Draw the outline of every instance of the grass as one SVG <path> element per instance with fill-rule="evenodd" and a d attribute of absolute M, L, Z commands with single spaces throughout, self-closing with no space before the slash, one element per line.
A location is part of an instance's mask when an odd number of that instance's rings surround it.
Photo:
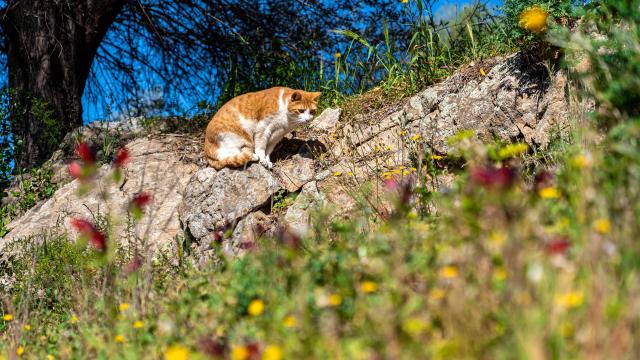
<path fill-rule="evenodd" d="M 454 149 L 447 155 L 423 154 L 413 172 L 391 172 L 379 190 L 370 182 L 351 189 L 353 197 L 360 200 L 360 211 L 348 218 L 333 217 L 333 208 L 319 208 L 313 213 L 313 233 L 302 239 L 285 232 L 272 239 L 264 239 L 242 257 L 202 263 L 189 256 L 181 246 L 155 256 L 135 253 L 129 244 L 117 244 L 104 227 L 81 229 L 85 240 L 75 243 L 65 234 L 17 242 L 0 257 L 0 284 L 5 290 L 0 297 L 0 354 L 30 358 L 194 358 L 266 359 L 331 358 L 365 359 L 534 358 L 636 358 L 640 351 L 637 308 L 640 291 L 640 247 L 636 239 L 640 224 L 640 150 L 637 106 L 619 96 L 635 96 L 633 81 L 628 81 L 639 69 L 630 65 L 638 52 L 623 44 L 640 43 L 637 32 L 614 31 L 638 27 L 637 6 L 631 9 L 618 5 L 605 5 L 591 21 L 600 21 L 609 11 L 625 15 L 609 29 L 611 36 L 603 46 L 614 52 L 603 58 L 587 41 L 564 42 L 583 46 L 564 50 L 581 52 L 592 59 L 591 76 L 582 84 L 602 105 L 590 118 L 577 112 L 571 137 L 556 139 L 543 154 L 517 144 L 477 143 L 469 133 L 456 134 L 449 142 Z M 427 186 L 444 169 L 457 172 L 455 181 L 441 192 Z M 546 38 L 558 44 L 585 33 L 578 30 L 566 35 L 559 31 Z M 100 243 L 99 233 L 107 235 L 105 250 L 86 245 Z M 288 197 L 281 193 L 276 204 L 286 208 Z M 473 36 L 473 45 L 478 52 L 483 37 Z M 374 91 L 368 96 L 385 98 Z"/>

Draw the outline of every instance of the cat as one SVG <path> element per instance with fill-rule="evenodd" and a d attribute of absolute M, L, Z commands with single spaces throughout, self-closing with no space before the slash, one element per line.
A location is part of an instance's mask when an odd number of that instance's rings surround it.
<path fill-rule="evenodd" d="M 252 161 L 258 161 L 265 167 L 269 169 L 273 167 L 270 156 L 275 147 L 284 136 L 300 125 L 312 120 L 315 115 L 320 92 L 309 92 L 282 87 L 276 87 L 265 90 L 244 94 L 230 100 L 221 107 L 211 120 L 206 128 L 204 145 L 205 155 L 209 165 L 217 170 L 227 167 L 241 167 Z"/>

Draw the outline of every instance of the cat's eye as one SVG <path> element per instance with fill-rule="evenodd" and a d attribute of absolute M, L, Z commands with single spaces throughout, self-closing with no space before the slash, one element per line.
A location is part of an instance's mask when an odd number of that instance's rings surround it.
<path fill-rule="evenodd" d="M 311 115 L 315 115 L 316 114 L 316 110 L 314 109 L 310 109 L 310 113 Z"/>
<path fill-rule="evenodd" d="M 296 111 L 300 114 L 302 114 L 307 110 L 305 109 L 299 109 Z"/>

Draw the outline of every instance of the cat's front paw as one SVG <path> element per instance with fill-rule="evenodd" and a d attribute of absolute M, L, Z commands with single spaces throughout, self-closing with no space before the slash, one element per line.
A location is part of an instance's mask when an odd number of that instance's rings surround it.
<path fill-rule="evenodd" d="M 252 155 L 251 161 L 260 161 L 260 157 L 256 154 L 255 153 L 253 154 Z"/>
<path fill-rule="evenodd" d="M 272 169 L 273 165 L 268 156 L 263 156 L 265 157 L 259 157 L 259 161 L 264 167 L 268 169 Z"/>

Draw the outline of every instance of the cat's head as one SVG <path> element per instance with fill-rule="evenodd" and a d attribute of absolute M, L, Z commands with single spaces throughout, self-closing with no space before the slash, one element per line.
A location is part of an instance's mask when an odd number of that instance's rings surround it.
<path fill-rule="evenodd" d="M 322 92 L 308 92 L 300 90 L 295 90 L 290 96 L 288 104 L 288 110 L 289 116 L 297 121 L 302 123 L 310 121 L 315 117 L 317 109 L 317 102 Z"/>

